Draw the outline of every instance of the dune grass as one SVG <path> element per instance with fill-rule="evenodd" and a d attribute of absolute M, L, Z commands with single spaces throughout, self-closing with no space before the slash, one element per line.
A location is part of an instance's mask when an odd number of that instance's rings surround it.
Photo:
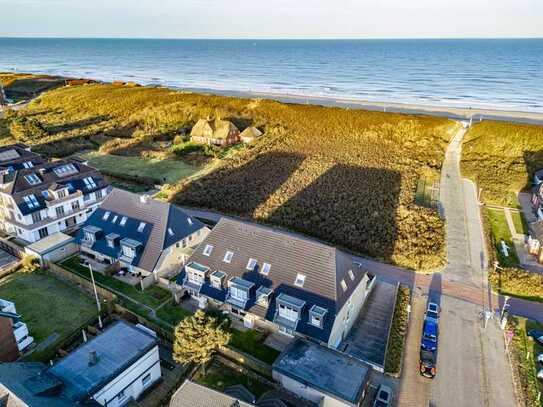
<path fill-rule="evenodd" d="M 462 163 L 462 174 L 476 181 L 482 189 L 482 201 L 489 203 L 517 207 L 516 193 L 531 186 L 531 178 L 536 170 L 543 168 L 543 126 L 502 122 L 485 121 L 473 126 L 465 137 L 463 146 Z"/>

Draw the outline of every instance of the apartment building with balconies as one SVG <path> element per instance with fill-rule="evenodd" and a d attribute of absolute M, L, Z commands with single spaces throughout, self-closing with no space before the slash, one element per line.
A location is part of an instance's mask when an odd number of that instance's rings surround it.
<path fill-rule="evenodd" d="M 15 144 L 0 148 L 0 229 L 4 232 L 31 243 L 57 232 L 70 229 L 84 223 L 109 193 L 108 185 L 103 176 L 94 168 L 79 160 L 63 160 L 51 162 L 44 160 L 41 156 L 30 151 L 30 148 L 22 144 Z"/>
<path fill-rule="evenodd" d="M 347 335 L 360 312 L 376 279 L 354 262 L 351 256 L 331 246 L 298 235 L 259 225 L 222 218 L 188 260 L 177 280 L 178 286 L 194 298 L 198 299 L 201 307 L 212 305 L 226 311 L 243 322 L 246 327 L 257 327 L 272 331 L 278 331 L 286 335 L 309 338 L 325 345 L 336 348 Z"/>
<path fill-rule="evenodd" d="M 11 328 L 6 331 L 3 329 L 2 341 L 0 341 L 0 347 L 3 347 L 3 342 L 7 343 L 15 341 L 19 352 L 22 352 L 28 348 L 34 341 L 33 337 L 30 335 L 28 327 L 22 320 L 21 316 L 17 313 L 16 308 L 14 303 L 6 300 L 0 299 L 0 317 L 4 320 L 1 327 Z"/>

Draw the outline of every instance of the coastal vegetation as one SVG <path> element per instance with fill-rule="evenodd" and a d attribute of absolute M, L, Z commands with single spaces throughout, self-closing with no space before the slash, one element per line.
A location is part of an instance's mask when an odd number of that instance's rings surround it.
<path fill-rule="evenodd" d="M 530 189 L 533 172 L 543 168 L 543 126 L 490 121 L 484 121 L 473 126 L 464 138 L 462 158 L 462 174 L 476 181 L 482 191 L 481 198 L 483 202 L 514 207 L 518 207 L 517 192 Z"/>
<path fill-rule="evenodd" d="M 22 100 L 35 96 L 42 92 L 56 88 L 64 85 L 67 81 L 63 78 L 54 76 L 6 72 L 0 72 L 0 84 L 4 89 L 6 97 L 16 102 Z"/>
<path fill-rule="evenodd" d="M 390 374 L 399 375 L 401 370 L 402 357 L 403 353 L 409 321 L 409 307 L 411 300 L 411 293 L 408 287 L 401 285 L 399 285 L 398 290 L 393 318 L 387 349 L 385 364 L 385 371 Z"/>
<path fill-rule="evenodd" d="M 296 230 L 360 253 L 414 269 L 435 270 L 444 264 L 444 225 L 434 209 L 415 204 L 415 193 L 419 179 L 439 172 L 447 143 L 457 126 L 447 119 L 306 105 L 290 105 L 267 100 L 235 98 L 121 84 L 88 84 L 62 87 L 42 94 L 24 109 L 9 114 L 10 127 L 15 129 L 10 139 L 33 144 L 35 151 L 58 158 L 90 149 L 113 158 L 118 156 L 162 160 L 177 160 L 180 168 L 190 165 L 201 170 L 166 189 L 170 199 L 178 204 L 208 208 Z M 189 141 L 190 130 L 197 120 L 206 117 L 219 117 L 231 121 L 240 129 L 255 125 L 265 134 L 253 144 L 222 148 L 196 146 Z"/>

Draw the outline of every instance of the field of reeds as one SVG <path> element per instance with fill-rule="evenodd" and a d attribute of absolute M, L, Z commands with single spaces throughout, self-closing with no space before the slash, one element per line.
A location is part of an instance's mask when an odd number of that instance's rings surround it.
<path fill-rule="evenodd" d="M 44 93 L 23 110 L 9 118 L 14 139 L 37 145 L 34 150 L 55 156 L 69 155 L 83 149 L 92 149 L 109 154 L 170 158 L 189 149 L 174 146 L 186 141 L 191 128 L 198 119 L 219 116 L 235 123 L 241 130 L 252 124 L 265 132 L 255 144 L 233 149 L 227 156 L 217 153 L 214 163 L 215 170 L 195 180 L 178 184 L 170 190 L 172 200 L 180 204 L 208 208 L 290 228 L 369 256 L 415 269 L 428 270 L 439 268 L 444 262 L 444 226 L 436 211 L 415 205 L 414 198 L 419 177 L 439 171 L 447 144 L 457 125 L 447 119 L 304 105 L 290 105 L 267 100 L 247 99 L 191 93 L 162 88 L 151 88 L 117 84 L 87 84 L 79 86 L 68 86 Z M 176 159 L 191 159 L 190 155 Z"/>
<path fill-rule="evenodd" d="M 462 174 L 474 180 L 482 190 L 482 200 L 487 203 L 505 205 L 515 207 L 519 205 L 515 194 L 522 190 L 530 190 L 533 173 L 538 170 L 543 168 L 543 126 L 502 122 L 484 121 L 473 126 L 466 135 L 464 140 L 462 158 Z"/>

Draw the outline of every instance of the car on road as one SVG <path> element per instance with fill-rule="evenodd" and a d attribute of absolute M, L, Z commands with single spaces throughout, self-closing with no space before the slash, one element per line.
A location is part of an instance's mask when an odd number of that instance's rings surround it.
<path fill-rule="evenodd" d="M 375 399 L 373 405 L 373 407 L 388 407 L 392 406 L 392 390 L 390 387 L 381 384 L 378 388 L 377 391 Z"/>
<path fill-rule="evenodd" d="M 437 303 L 431 302 L 429 304 L 428 302 L 427 310 L 425 314 L 425 318 L 431 318 L 437 320 L 439 319 L 440 309 L 439 305 Z"/>
<path fill-rule="evenodd" d="M 433 351 L 425 350 L 421 349 L 420 354 L 420 374 L 425 377 L 430 378 L 434 378 L 436 374 L 437 351 Z"/>
<path fill-rule="evenodd" d="M 437 350 L 439 331 L 438 324 L 436 320 L 428 318 L 424 320 L 423 328 L 423 332 L 421 344 L 421 349 L 426 350 L 433 351 Z"/>
<path fill-rule="evenodd" d="M 539 354 L 537 358 L 537 362 L 543 364 L 543 353 Z"/>
<path fill-rule="evenodd" d="M 533 330 L 528 331 L 528 336 L 531 337 L 538 343 L 542 346 L 543 346 L 543 331 L 535 329 L 531 329 Z"/>

